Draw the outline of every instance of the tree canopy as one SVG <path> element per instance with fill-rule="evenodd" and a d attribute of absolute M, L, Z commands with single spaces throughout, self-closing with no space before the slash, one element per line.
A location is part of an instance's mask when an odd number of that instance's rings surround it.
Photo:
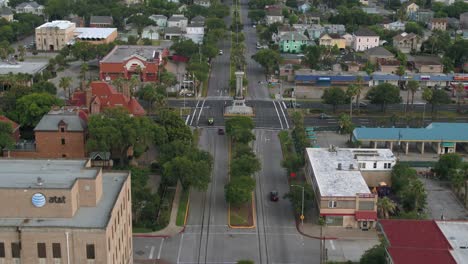
<path fill-rule="evenodd" d="M 262 49 L 252 56 L 253 57 L 251 58 L 264 67 L 265 71 L 265 75 L 268 76 L 268 75 L 272 70 L 276 68 L 281 61 L 282 60 L 280 55 L 278 51 L 270 49 Z"/>
<path fill-rule="evenodd" d="M 333 106 L 333 110 L 335 113 L 336 109 L 336 106 L 339 105 L 344 104 L 348 102 L 349 98 L 343 90 L 337 87 L 330 87 L 332 88 L 325 89 L 325 90 L 322 96 L 323 103 L 332 105 Z"/>
<path fill-rule="evenodd" d="M 242 176 L 240 177 L 236 177 L 231 179 L 229 183 L 225 187 L 225 195 L 226 201 L 232 205 L 232 206 L 237 207 L 252 200 L 252 193 L 255 188 L 255 180 L 249 176 Z"/>
<path fill-rule="evenodd" d="M 13 131 L 12 125 L 9 123 L 0 121 L 0 150 L 10 147 L 14 144 L 14 139 L 12 135 Z"/>
<path fill-rule="evenodd" d="M 238 117 L 234 117 L 226 121 L 226 131 L 227 135 L 231 136 L 234 141 L 237 142 L 243 143 L 247 143 L 255 139 L 255 135 L 250 131 L 254 128 L 253 120 L 249 117 L 245 117 L 239 116 Z"/>
<path fill-rule="evenodd" d="M 388 83 L 384 83 L 373 87 L 370 89 L 367 95 L 368 99 L 370 99 L 371 103 L 376 104 L 380 104 L 381 106 L 382 111 L 386 112 L 385 111 L 388 104 L 393 104 L 400 103 L 402 100 L 400 95 L 400 91 L 398 87 L 394 85 Z"/>
<path fill-rule="evenodd" d="M 18 121 L 22 126 L 35 127 L 43 116 L 51 110 L 52 106 L 60 106 L 64 103 L 59 99 L 54 96 L 48 93 L 32 93 L 27 95 L 26 95 L 17 100 L 16 107 L 14 114 L 14 120 Z"/>

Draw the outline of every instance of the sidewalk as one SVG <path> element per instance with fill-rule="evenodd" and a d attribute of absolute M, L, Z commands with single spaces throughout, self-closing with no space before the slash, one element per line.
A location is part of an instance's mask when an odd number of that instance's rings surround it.
<path fill-rule="evenodd" d="M 368 231 L 363 231 L 357 228 L 348 229 L 341 227 L 322 227 L 322 236 L 321 233 L 321 226 L 316 224 L 310 223 L 305 222 L 303 226 L 301 224 L 298 220 L 297 227 L 298 232 L 305 236 L 318 239 L 321 237 L 326 240 L 369 240 L 378 239 L 376 230 L 372 229 Z"/>
<path fill-rule="evenodd" d="M 176 221 L 178 210 L 180 198 L 180 194 L 182 190 L 182 185 L 181 187 L 180 181 L 177 185 L 175 194 L 172 206 L 170 218 L 168 226 L 161 230 L 155 232 L 145 233 L 134 233 L 133 236 L 136 237 L 165 237 L 165 238 L 174 236 L 184 231 L 185 227 L 181 227 L 176 225 Z"/>

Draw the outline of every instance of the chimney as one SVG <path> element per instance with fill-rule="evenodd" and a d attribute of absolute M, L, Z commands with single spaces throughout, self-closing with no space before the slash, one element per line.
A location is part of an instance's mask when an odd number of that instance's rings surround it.
<path fill-rule="evenodd" d="M 130 85 L 128 81 L 124 81 L 122 85 L 122 94 L 128 98 L 130 98 Z"/>

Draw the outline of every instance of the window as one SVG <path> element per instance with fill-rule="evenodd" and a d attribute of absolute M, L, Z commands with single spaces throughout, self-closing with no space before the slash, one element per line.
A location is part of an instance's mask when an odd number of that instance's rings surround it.
<path fill-rule="evenodd" d="M 63 137 L 61 140 L 61 144 L 64 145 L 65 145 L 65 139 Z"/>
<path fill-rule="evenodd" d="M 329 201 L 328 203 L 328 207 L 331 208 L 336 208 L 337 204 L 337 202 L 335 201 Z"/>
<path fill-rule="evenodd" d="M 63 127 L 61 127 L 60 130 L 62 133 L 65 132 L 65 128 Z"/>
<path fill-rule="evenodd" d="M 16 243 L 11 243 L 11 246 L 12 258 L 20 258 L 20 243 L 18 242 Z"/>
<path fill-rule="evenodd" d="M 377 168 L 377 163 L 375 162 L 374 161 L 373 168 Z"/>
<path fill-rule="evenodd" d="M 86 247 L 86 251 L 87 259 L 95 259 L 95 248 L 94 244 L 87 244 Z"/>
<path fill-rule="evenodd" d="M 46 258 L 46 244 L 44 243 L 37 243 L 37 250 L 38 258 Z"/>
<path fill-rule="evenodd" d="M 53 258 L 57 258 L 60 259 L 61 257 L 61 244 L 59 243 L 54 243 L 52 244 Z"/>
<path fill-rule="evenodd" d="M 387 163 L 387 168 L 390 169 L 391 167 L 391 163 Z"/>
<path fill-rule="evenodd" d="M 359 163 L 359 168 L 365 169 L 366 167 L 366 163 L 365 162 L 363 163 Z"/>
<path fill-rule="evenodd" d="M 0 258 L 5 258 L 5 247 L 3 242 L 0 242 Z"/>
<path fill-rule="evenodd" d="M 384 163 L 384 167 L 386 170 L 387 167 L 387 163 Z"/>

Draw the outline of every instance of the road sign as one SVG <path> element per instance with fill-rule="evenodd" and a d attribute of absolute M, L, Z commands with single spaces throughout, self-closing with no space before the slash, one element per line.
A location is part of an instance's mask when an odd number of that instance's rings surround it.
<path fill-rule="evenodd" d="M 302 220 L 304 220 L 304 215 L 301 215 L 300 218 Z"/>

